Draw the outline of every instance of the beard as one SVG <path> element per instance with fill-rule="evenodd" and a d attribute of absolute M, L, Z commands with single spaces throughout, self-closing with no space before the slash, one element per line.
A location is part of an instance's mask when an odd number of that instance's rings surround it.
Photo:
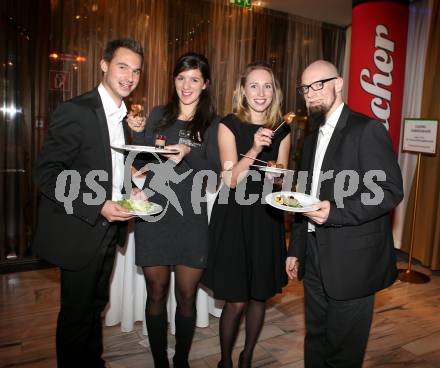
<path fill-rule="evenodd" d="M 324 103 L 320 105 L 312 106 L 307 107 L 311 130 L 314 131 L 324 125 L 327 118 L 327 113 L 331 110 L 335 103 L 336 99 L 336 94 L 333 92 L 330 103 L 326 104 Z"/>
<path fill-rule="evenodd" d="M 310 127 L 311 131 L 314 131 L 318 129 L 325 124 L 326 118 L 326 114 L 329 110 L 325 107 L 327 106 L 316 106 L 308 108 L 308 114 Z"/>

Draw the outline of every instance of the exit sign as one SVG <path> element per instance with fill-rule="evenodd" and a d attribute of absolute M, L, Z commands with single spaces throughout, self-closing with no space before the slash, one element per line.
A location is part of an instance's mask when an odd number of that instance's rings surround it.
<path fill-rule="evenodd" d="M 252 0 L 230 0 L 230 3 L 244 8 L 251 8 L 252 6 Z"/>

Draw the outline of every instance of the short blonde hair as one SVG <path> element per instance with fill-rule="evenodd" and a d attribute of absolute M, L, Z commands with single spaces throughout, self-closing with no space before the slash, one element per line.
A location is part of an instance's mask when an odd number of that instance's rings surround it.
<path fill-rule="evenodd" d="M 237 82 L 235 91 L 234 92 L 234 112 L 240 120 L 247 122 L 251 121 L 250 109 L 244 93 L 244 88 L 249 74 L 255 70 L 266 70 L 271 76 L 274 91 L 271 104 L 266 111 L 266 122 L 265 127 L 272 128 L 282 119 L 281 108 L 283 97 L 278 80 L 276 79 L 272 70 L 268 64 L 263 62 L 255 62 L 248 65 L 245 70 L 241 75 Z"/>

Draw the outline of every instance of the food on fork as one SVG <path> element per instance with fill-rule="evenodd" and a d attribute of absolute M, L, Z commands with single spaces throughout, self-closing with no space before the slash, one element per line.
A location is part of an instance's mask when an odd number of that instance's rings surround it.
<path fill-rule="evenodd" d="M 268 167 L 281 168 L 281 169 L 284 168 L 284 165 L 273 160 L 269 160 L 268 162 L 267 160 L 267 165 Z"/>
<path fill-rule="evenodd" d="M 130 107 L 130 115 L 133 117 L 137 117 L 141 115 L 144 109 L 142 105 L 138 104 L 132 104 Z"/>
<path fill-rule="evenodd" d="M 127 121 L 128 125 L 132 131 L 137 132 L 141 132 L 144 130 L 145 126 L 145 121 L 146 121 L 144 113 L 144 109 L 142 105 L 140 104 L 131 104 L 129 113 L 128 113 L 127 117 Z M 131 131 L 128 137 L 128 141 L 131 143 L 133 139 L 132 133 Z"/>
<path fill-rule="evenodd" d="M 292 112 L 289 112 L 283 116 L 283 120 L 273 132 L 274 134 L 285 124 L 290 125 L 293 121 L 296 115 Z"/>
<path fill-rule="evenodd" d="M 292 112 L 289 112 L 283 116 L 283 120 L 286 124 L 290 125 L 293 121 L 296 115 L 296 114 Z"/>

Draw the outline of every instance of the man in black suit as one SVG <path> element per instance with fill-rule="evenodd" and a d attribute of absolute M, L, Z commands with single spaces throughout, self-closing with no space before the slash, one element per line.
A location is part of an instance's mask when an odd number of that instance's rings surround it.
<path fill-rule="evenodd" d="M 397 277 L 396 262 L 389 213 L 402 200 L 403 194 L 401 173 L 387 132 L 383 124 L 351 110 L 342 100 L 343 81 L 334 65 L 321 60 L 310 64 L 303 73 L 299 92 L 304 96 L 310 120 L 318 129 L 305 139 L 302 157 L 301 170 L 308 172 L 306 187 L 306 192 L 320 199 L 313 211 L 297 216 L 292 227 L 292 234 L 286 262 L 286 271 L 291 278 L 304 279 L 306 329 L 304 352 L 305 366 L 309 368 L 331 367 L 346 368 L 361 367 L 367 342 L 372 319 L 375 293 L 391 285 Z"/>
<path fill-rule="evenodd" d="M 122 122 L 127 110 L 123 101 L 136 87 L 139 81 L 143 60 L 143 50 L 139 43 L 128 38 L 109 41 L 100 64 L 103 74 L 101 83 L 97 88 L 61 104 L 53 113 L 47 139 L 35 164 L 34 179 L 42 194 L 39 206 L 39 217 L 33 247 L 38 256 L 60 267 L 61 271 L 61 294 L 56 339 L 58 367 L 104 367 L 102 337 L 101 313 L 108 301 L 109 281 L 113 265 L 116 245 L 124 245 L 127 222 L 132 216 L 116 203 L 121 197 L 124 173 L 124 157 L 122 152 L 112 149 L 109 145 L 125 143 L 125 129 Z"/>

